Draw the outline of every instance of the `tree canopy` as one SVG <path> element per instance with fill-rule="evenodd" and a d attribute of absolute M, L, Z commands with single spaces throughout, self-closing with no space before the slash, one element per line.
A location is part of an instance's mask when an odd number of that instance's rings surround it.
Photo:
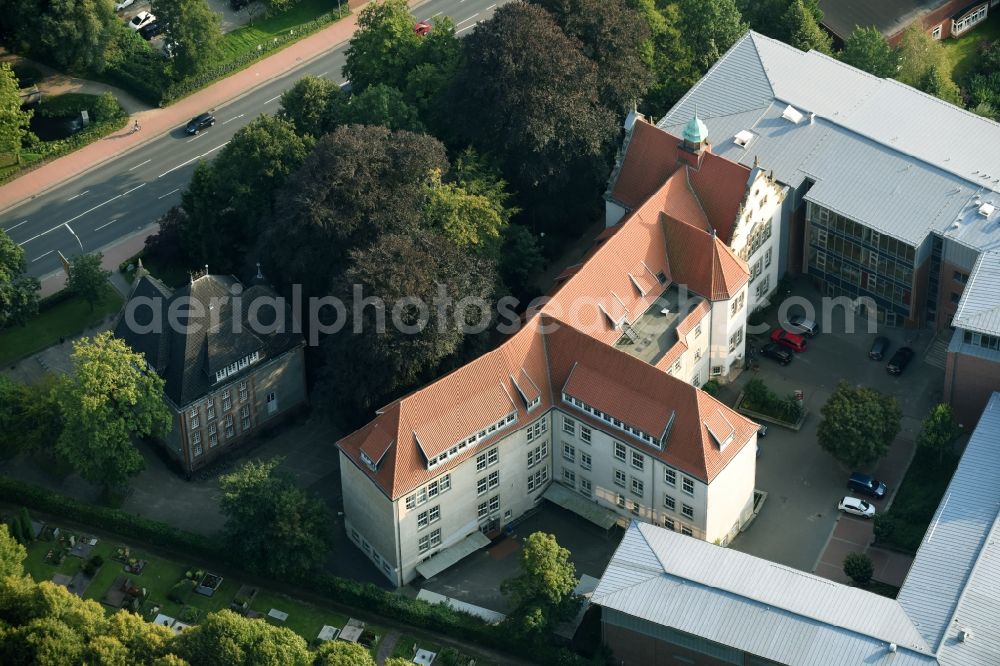
<path fill-rule="evenodd" d="M 740 12 L 733 0 L 677 0 L 676 4 L 680 13 L 679 27 L 682 39 L 694 55 L 694 62 L 703 74 L 707 69 L 746 32 L 749 26 L 743 22 Z"/>
<path fill-rule="evenodd" d="M 362 646 L 356 643 L 350 643 L 343 641 L 328 641 L 319 647 L 316 651 L 314 666 L 375 666 L 375 662 L 372 658 L 371 653 Z M 391 666 L 388 659 L 385 666 Z"/>
<path fill-rule="evenodd" d="M 172 44 L 172 66 L 175 74 L 179 76 L 187 76 L 199 73 L 212 66 L 221 52 L 222 41 L 221 16 L 209 6 L 206 0 L 153 0 L 151 9 L 164 29 L 167 41 Z"/>
<path fill-rule="evenodd" d="M 24 324 L 28 318 L 37 313 L 38 305 L 38 290 L 40 286 L 38 280 L 26 274 L 27 265 L 23 249 L 11 239 L 4 231 L 0 229 L 0 329 L 10 326 Z"/>
<path fill-rule="evenodd" d="M 504 590 L 512 599 L 516 606 L 535 604 L 559 605 L 569 596 L 578 583 L 574 566 L 569 560 L 570 551 L 559 545 L 554 535 L 542 532 L 534 532 L 524 540 L 521 556 L 521 573 L 516 577 L 504 582 Z"/>
<path fill-rule="evenodd" d="M 332 542 L 331 519 L 325 506 L 321 501 L 308 495 L 277 469 L 283 459 L 275 458 L 267 461 L 249 461 L 231 474 L 220 477 L 221 497 L 220 504 L 222 512 L 226 517 L 224 532 L 230 547 L 248 567 L 275 575 L 302 574 L 310 571 L 326 557 Z"/>
<path fill-rule="evenodd" d="M 962 428 L 955 419 L 951 406 L 947 404 L 937 404 L 931 411 L 924 420 L 916 442 L 918 446 L 929 450 L 938 454 L 939 461 L 943 459 L 946 455 L 954 452 L 954 443 L 963 432 Z"/>
<path fill-rule="evenodd" d="M 86 300 L 92 312 L 96 304 L 101 301 L 108 287 L 110 272 L 102 268 L 103 255 L 99 252 L 95 254 L 82 254 L 72 257 L 69 262 L 69 270 L 66 288 Z"/>
<path fill-rule="evenodd" d="M 928 34 L 919 20 L 912 23 L 904 30 L 897 49 L 899 60 L 899 68 L 896 77 L 899 81 L 929 93 L 941 96 L 948 101 L 954 101 L 948 97 L 953 97 L 957 90 L 950 78 L 950 67 L 948 55 L 943 45 Z"/>
<path fill-rule="evenodd" d="M 27 556 L 25 548 L 11 535 L 7 525 L 0 523 L 0 579 L 10 576 L 23 576 L 23 563 Z"/>
<path fill-rule="evenodd" d="M 18 81 L 9 63 L 4 62 L 0 64 L 0 154 L 13 155 L 19 163 L 23 141 L 31 135 L 29 125 L 33 112 L 21 109 L 20 89 Z M 4 283 L 0 278 L 0 286 Z M 4 326 L 0 320 L 0 327 Z M 0 229 L 0 235 L 4 234 Z"/>
<path fill-rule="evenodd" d="M 281 96 L 279 117 L 290 122 L 299 135 L 310 135 L 316 139 L 333 128 L 327 113 L 332 97 L 342 95 L 338 86 L 333 82 L 325 78 L 313 76 L 306 76 L 299 79 Z"/>
<path fill-rule="evenodd" d="M 815 50 L 827 54 L 832 54 L 832 37 L 821 28 L 817 19 L 813 12 L 809 10 L 803 0 L 792 0 L 783 18 L 788 43 L 803 51 Z"/>
<path fill-rule="evenodd" d="M 345 77 L 351 81 L 352 89 L 360 92 L 370 85 L 381 83 L 400 89 L 405 87 L 407 73 L 414 62 L 422 39 L 413 29 L 415 21 L 408 8 L 406 0 L 386 0 L 368 5 L 358 15 L 357 28 L 350 42 L 343 71 Z"/>
<path fill-rule="evenodd" d="M 897 54 L 879 30 L 873 27 L 857 27 L 845 41 L 844 48 L 840 55 L 841 59 L 846 63 L 880 77 L 885 78 L 894 77 L 897 73 L 899 58 Z"/>
<path fill-rule="evenodd" d="M 652 81 L 641 107 L 644 112 L 658 117 L 667 111 L 699 78 L 701 74 L 694 60 L 694 54 L 688 45 L 684 42 L 680 28 L 680 14 L 676 3 L 660 3 L 653 0 L 635 0 L 636 7 L 650 27 L 650 37 L 643 45 L 643 58 L 651 73 Z"/>
<path fill-rule="evenodd" d="M 144 468 L 143 458 L 133 443 L 133 437 L 165 436 L 173 424 L 163 396 L 163 381 L 155 372 L 148 370 L 145 358 L 131 350 L 125 343 L 107 331 L 91 339 L 83 338 L 73 343 L 73 373 L 65 377 L 57 390 L 61 416 L 65 425 L 56 443 L 56 450 L 85 480 L 111 488 L 124 486 L 128 478 Z"/>
<path fill-rule="evenodd" d="M 842 380 L 821 411 L 823 418 L 817 432 L 818 441 L 822 448 L 846 465 L 855 467 L 872 462 L 885 454 L 901 427 L 901 409 L 893 397 L 884 395 L 873 389 L 853 386 Z"/>
<path fill-rule="evenodd" d="M 312 662 L 312 656 L 304 639 L 287 628 L 274 626 L 266 622 L 247 619 L 227 610 L 209 614 L 204 620 L 178 636 L 171 645 L 174 652 L 192 666 L 309 666 Z"/>

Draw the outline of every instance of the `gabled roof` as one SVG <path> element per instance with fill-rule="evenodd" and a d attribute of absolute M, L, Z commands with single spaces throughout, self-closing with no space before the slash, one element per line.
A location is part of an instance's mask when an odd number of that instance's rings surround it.
<path fill-rule="evenodd" d="M 749 280 L 749 272 L 744 261 L 735 255 L 725 243 L 715 235 L 662 213 L 661 222 L 664 229 L 670 272 L 674 282 L 686 285 L 692 291 L 714 301 L 727 300 L 737 293 Z"/>
<path fill-rule="evenodd" d="M 807 179 L 815 183 L 805 198 L 914 246 L 934 231 L 978 249 L 1000 245 L 1000 226 L 977 215 L 971 204 L 978 197 L 994 205 L 1000 204 L 1000 150 L 1000 125 L 896 81 L 878 78 L 813 50 L 807 53 L 752 31 L 736 42 L 657 124 L 668 132 L 679 133 L 696 110 L 706 124 L 714 153 L 749 167 L 757 160 L 781 182 L 798 189 Z M 796 124 L 782 117 L 789 104 L 804 116 Z M 744 130 L 755 136 L 746 146 L 738 144 L 733 137 Z"/>
<path fill-rule="evenodd" d="M 890 663 L 896 666 L 935 664 L 927 646 L 897 601 L 648 524 L 632 522 L 591 598 L 592 603 L 657 625 L 733 647 L 778 663 L 811 666 L 854 666 L 867 663 Z M 888 651 L 890 642 L 898 645 L 895 655 Z"/>
<path fill-rule="evenodd" d="M 963 293 L 960 304 L 952 323 L 954 327 L 1000 337 L 1000 252 L 985 252 L 979 256 Z"/>
<path fill-rule="evenodd" d="M 129 317 L 119 316 L 114 333 L 134 350 L 144 355 L 149 363 L 165 381 L 164 392 L 176 407 L 182 407 L 206 395 L 215 381 L 216 373 L 256 352 L 261 362 L 275 358 L 305 342 L 296 332 L 287 305 L 279 312 L 269 305 L 259 307 L 255 313 L 255 325 L 251 326 L 248 315 L 250 304 L 261 298 L 277 304 L 276 294 L 266 286 L 256 284 L 243 291 L 238 280 L 230 276 L 205 275 L 174 291 L 143 271 L 137 279 L 123 312 L 134 306 Z M 240 294 L 241 311 L 233 310 L 233 296 Z M 152 309 L 159 310 L 159 325 L 153 328 Z M 174 310 L 177 326 L 172 325 L 167 312 Z M 276 316 L 284 320 L 284 326 L 276 326 Z"/>
<path fill-rule="evenodd" d="M 911 22 L 953 0 L 880 0 L 876 2 L 865 0 L 819 0 L 819 6 L 823 13 L 822 24 L 843 41 L 859 26 L 864 27 L 874 26 L 886 36 L 890 37 L 901 31 Z"/>

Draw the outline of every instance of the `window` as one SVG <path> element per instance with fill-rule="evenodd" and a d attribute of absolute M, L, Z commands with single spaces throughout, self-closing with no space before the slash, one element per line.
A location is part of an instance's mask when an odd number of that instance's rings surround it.
<path fill-rule="evenodd" d="M 701 359 L 702 355 L 702 354 L 701 350 L 696 350 L 694 356 L 694 361 L 697 362 Z"/>
<path fill-rule="evenodd" d="M 542 460 L 547 457 L 547 442 L 543 442 L 542 444 L 532 450 L 528 450 L 528 468 L 531 468 Z"/>
<path fill-rule="evenodd" d="M 968 274 L 958 271 L 954 271 L 953 277 L 954 281 L 958 282 L 964 285 L 967 283 L 969 276 Z"/>
<path fill-rule="evenodd" d="M 683 491 L 689 495 L 693 495 L 695 487 L 693 480 L 687 477 L 683 477 Z"/>
<path fill-rule="evenodd" d="M 625 487 L 627 477 L 624 471 L 616 469 L 614 471 L 614 484 L 621 487 Z"/>
<path fill-rule="evenodd" d="M 529 492 L 541 487 L 547 480 L 547 468 L 543 468 L 528 476 L 527 487 Z"/>
<path fill-rule="evenodd" d="M 574 447 L 572 445 L 564 443 L 564 448 L 563 455 L 564 459 L 570 462 L 575 462 L 575 456 L 576 452 Z"/>
<path fill-rule="evenodd" d="M 622 461 L 626 461 L 626 449 L 625 445 L 619 442 L 614 442 L 614 457 Z"/>
<path fill-rule="evenodd" d="M 527 441 L 531 441 L 547 431 L 547 427 L 545 419 L 540 419 L 527 428 Z"/>
<path fill-rule="evenodd" d="M 731 315 L 734 316 L 742 309 L 744 303 L 745 293 L 741 291 L 738 296 L 734 300 L 731 306 Z"/>
<path fill-rule="evenodd" d="M 248 395 L 248 389 L 246 381 L 241 381 L 239 387 L 240 402 L 246 402 Z"/>
<path fill-rule="evenodd" d="M 413 510 L 416 506 L 416 494 L 412 494 L 407 496 L 405 500 L 405 505 L 407 510 Z"/>
<path fill-rule="evenodd" d="M 936 25 L 932 31 L 931 35 L 933 39 L 938 40 L 941 38 L 942 29 L 940 25 Z"/>
<path fill-rule="evenodd" d="M 421 554 L 429 550 L 429 535 L 426 535 L 419 538 L 418 545 L 418 549 Z"/>
<path fill-rule="evenodd" d="M 201 441 L 201 433 L 199 432 L 194 432 L 192 435 L 192 443 L 195 445 L 200 445 Z"/>
<path fill-rule="evenodd" d="M 730 337 L 729 342 L 729 351 L 732 352 L 739 346 L 743 339 L 743 328 L 741 327 Z"/>
<path fill-rule="evenodd" d="M 686 526 L 682 526 L 681 529 L 681 533 L 684 535 L 688 536 L 692 536 L 693 534 L 692 530 L 688 527 Z"/>
<path fill-rule="evenodd" d="M 592 485 L 590 480 L 581 476 L 580 483 L 580 493 L 587 497 L 591 497 L 592 493 Z"/>
<path fill-rule="evenodd" d="M 484 477 L 477 480 L 477 495 L 481 495 L 485 494 L 488 490 L 488 478 Z"/>
<path fill-rule="evenodd" d="M 766 268 L 770 266 L 771 262 L 772 253 L 772 249 L 770 248 L 765 252 L 764 259 L 764 267 Z"/>
<path fill-rule="evenodd" d="M 567 485 L 574 486 L 575 484 L 575 473 L 571 470 L 565 469 L 567 470 L 563 470 L 563 480 Z"/>
<path fill-rule="evenodd" d="M 214 400 L 209 400 L 206 406 L 207 416 L 207 420 L 211 420 L 215 419 L 215 405 Z"/>
<path fill-rule="evenodd" d="M 632 493 L 640 497 L 644 496 L 643 495 L 644 489 L 644 484 L 642 480 L 632 477 L 631 480 L 631 489 Z"/>
<path fill-rule="evenodd" d="M 489 467 L 497 463 L 499 459 L 498 448 L 494 447 L 487 452 L 487 463 Z"/>
<path fill-rule="evenodd" d="M 200 457 L 203 453 L 203 446 L 199 443 L 193 446 L 193 457 Z"/>
<path fill-rule="evenodd" d="M 669 495 L 664 495 L 664 507 L 671 511 L 676 511 L 676 505 L 675 498 Z"/>
<path fill-rule="evenodd" d="M 200 427 L 200 423 L 199 414 L 197 407 L 196 407 L 191 410 L 189 415 L 190 429 L 196 429 Z"/>
<path fill-rule="evenodd" d="M 723 366 L 712 366 L 709 374 L 713 377 L 717 377 L 722 375 L 723 371 Z"/>
<path fill-rule="evenodd" d="M 492 490 L 493 489 L 499 487 L 499 482 L 500 474 L 499 469 L 490 473 L 488 477 L 488 488 Z"/>
<path fill-rule="evenodd" d="M 583 442 L 590 443 L 592 440 L 592 431 L 590 427 L 585 426 L 581 424 L 581 430 L 580 437 Z"/>
<path fill-rule="evenodd" d="M 439 494 L 438 481 L 433 481 L 427 485 L 427 494 L 429 498 L 434 498 Z"/>
<path fill-rule="evenodd" d="M 482 453 L 477 456 L 476 461 L 476 471 L 480 471 L 484 470 L 487 466 L 487 453 Z"/>
<path fill-rule="evenodd" d="M 585 452 L 581 452 L 581 457 L 580 464 L 582 469 L 589 470 L 592 468 L 592 460 L 591 455 Z"/>
<path fill-rule="evenodd" d="M 419 513 L 417 519 L 417 526 L 418 530 L 428 527 L 428 511 L 425 510 Z"/>
<path fill-rule="evenodd" d="M 668 517 L 664 517 L 663 522 L 663 527 L 669 530 L 675 531 L 675 525 L 674 520 Z"/>
<path fill-rule="evenodd" d="M 438 505 L 429 509 L 429 514 L 428 518 L 430 523 L 437 522 L 440 518 L 440 506 Z"/>
<path fill-rule="evenodd" d="M 420 488 L 416 494 L 416 502 L 418 506 L 421 505 L 427 501 L 427 493 L 426 488 Z"/>
<path fill-rule="evenodd" d="M 959 293 L 953 292 L 952 292 L 950 296 L 951 303 L 955 304 L 959 303 L 961 299 L 961 295 Z"/>
<path fill-rule="evenodd" d="M 631 512 L 636 515 L 640 515 L 640 506 L 638 502 L 633 501 L 631 504 Z"/>
<path fill-rule="evenodd" d="M 563 431 L 569 434 L 575 435 L 576 429 L 576 422 L 572 419 L 568 417 L 563 417 Z"/>
<path fill-rule="evenodd" d="M 226 433 L 226 438 L 232 438 L 234 435 L 233 416 L 231 415 L 227 415 L 225 423 Z"/>
<path fill-rule="evenodd" d="M 430 533 L 430 545 L 432 548 L 441 545 L 441 529 L 436 529 Z"/>
<path fill-rule="evenodd" d="M 248 418 L 250 414 L 250 410 L 249 405 L 246 405 L 242 407 L 241 412 L 241 417 L 244 418 Z"/>
<path fill-rule="evenodd" d="M 209 437 L 209 444 L 210 448 L 217 446 L 218 442 L 218 438 L 216 434 L 210 434 Z"/>
<path fill-rule="evenodd" d="M 248 418 L 244 418 L 242 421 L 241 427 L 243 431 L 248 431 L 251 427 L 251 420 Z"/>
<path fill-rule="evenodd" d="M 617 494 L 617 505 L 623 509 L 626 505 L 626 498 L 621 493 Z"/>
<path fill-rule="evenodd" d="M 686 518 L 693 519 L 694 517 L 694 508 L 687 504 L 682 504 L 682 513 Z"/>
<path fill-rule="evenodd" d="M 644 470 L 644 456 L 636 451 L 632 451 L 631 459 L 631 463 L 632 467 L 638 470 Z"/>
<path fill-rule="evenodd" d="M 694 331 L 694 337 L 696 338 L 700 336 L 702 332 L 702 327 L 700 323 L 696 326 L 696 327 Z"/>
<path fill-rule="evenodd" d="M 223 393 L 223 411 L 231 411 L 232 407 L 231 393 L 229 389 L 226 389 Z"/>
<path fill-rule="evenodd" d="M 664 480 L 668 485 L 676 487 L 676 470 L 669 468 L 665 468 L 664 473 Z"/>
<path fill-rule="evenodd" d="M 442 494 L 450 490 L 450 474 L 446 474 L 438 480 L 439 488 L 439 492 Z"/>
<path fill-rule="evenodd" d="M 500 509 L 500 500 L 499 496 L 495 496 L 489 499 L 489 509 L 491 513 L 498 512 Z"/>

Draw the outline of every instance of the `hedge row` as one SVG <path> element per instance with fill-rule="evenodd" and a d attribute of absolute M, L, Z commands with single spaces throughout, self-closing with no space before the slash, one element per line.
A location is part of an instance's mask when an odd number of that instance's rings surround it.
<path fill-rule="evenodd" d="M 341 11 L 334 11 L 323 14 L 312 20 L 290 29 L 288 33 L 280 35 L 260 44 L 257 49 L 244 53 L 233 60 L 213 68 L 199 75 L 186 78 L 170 85 L 163 91 L 161 105 L 167 105 L 235 72 L 243 69 L 254 61 L 292 42 L 307 36 L 348 15 L 349 11 L 346 2 Z"/>
<path fill-rule="evenodd" d="M 512 627 L 489 625 L 479 618 L 455 610 L 443 604 L 433 604 L 388 591 L 369 583 L 363 583 L 327 574 L 313 573 L 282 582 L 312 590 L 338 603 L 395 619 L 400 622 L 524 657 L 539 663 L 570 666 L 593 663 L 564 648 L 555 647 L 547 637 L 540 637 L 539 641 L 512 640 Z M 0 500 L 60 516 L 176 551 L 183 551 L 198 557 L 239 567 L 242 564 L 230 561 L 226 549 L 217 541 L 116 509 L 93 505 L 7 477 L 0 476 Z"/>

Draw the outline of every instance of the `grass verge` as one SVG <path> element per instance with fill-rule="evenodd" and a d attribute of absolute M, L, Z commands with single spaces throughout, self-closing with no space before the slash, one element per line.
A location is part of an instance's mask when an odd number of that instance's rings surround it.
<path fill-rule="evenodd" d="M 118 312 L 122 305 L 123 299 L 109 283 L 103 297 L 94 307 L 92 312 L 89 304 L 81 298 L 76 296 L 66 299 L 42 311 L 24 326 L 8 328 L 0 331 L 0 366 L 4 366 L 22 358 L 42 350 L 58 342 L 62 339 L 73 337 L 87 328 L 96 324 L 109 315 Z"/>
<path fill-rule="evenodd" d="M 977 51 L 980 43 L 984 41 L 992 41 L 1000 38 L 1000 12 L 994 12 L 982 23 L 969 32 L 957 38 L 945 40 L 943 43 L 952 64 L 952 79 L 961 86 L 970 72 L 975 66 L 978 55 Z"/>

